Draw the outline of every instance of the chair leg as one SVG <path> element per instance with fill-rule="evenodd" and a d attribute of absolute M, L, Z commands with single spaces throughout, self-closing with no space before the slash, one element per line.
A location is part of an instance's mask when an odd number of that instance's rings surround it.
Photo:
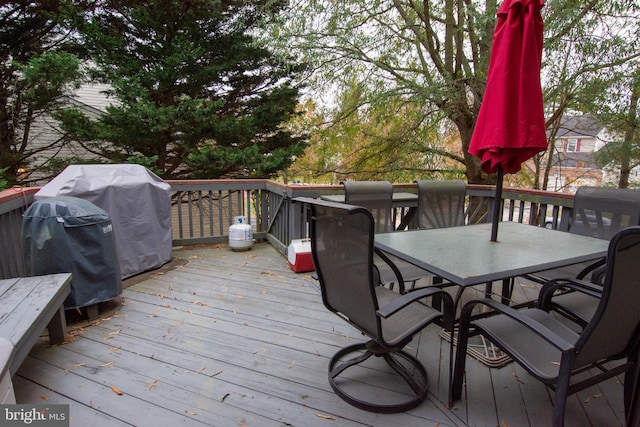
<path fill-rule="evenodd" d="M 563 427 L 564 425 L 565 411 L 569 385 L 569 375 L 567 375 L 565 380 L 559 379 L 556 385 L 556 390 L 554 395 L 553 410 L 553 427 Z"/>
<path fill-rule="evenodd" d="M 624 378 L 624 401 L 625 415 L 627 418 L 627 425 L 635 425 L 634 423 L 629 421 L 633 418 L 639 418 L 639 413 L 640 409 L 637 404 L 640 399 L 640 364 L 638 359 L 640 350 L 640 346 L 637 342 L 627 359 L 627 363 L 632 363 L 632 365 L 626 372 Z"/>
<path fill-rule="evenodd" d="M 355 344 L 344 348 L 335 354 L 330 361 L 328 379 L 333 390 L 341 399 L 354 406 L 364 410 L 380 413 L 395 413 L 408 411 L 420 405 L 427 396 L 428 388 L 426 370 L 416 358 L 404 351 L 390 352 L 383 349 L 372 340 L 367 343 Z M 385 402 L 382 398 L 380 403 L 365 401 L 346 391 L 339 382 L 338 376 L 349 368 L 368 360 L 372 355 L 382 358 L 402 379 L 410 388 L 413 395 L 406 399 L 392 403 Z M 364 352 L 346 361 L 340 361 L 346 356 L 356 352 Z M 408 370 L 405 364 L 398 362 L 401 358 L 410 365 Z M 344 379 L 352 386 L 357 383 Z"/>
<path fill-rule="evenodd" d="M 467 348 L 469 336 L 470 320 L 471 319 L 463 317 L 459 326 L 458 331 L 456 354 L 453 378 L 450 384 L 449 397 L 449 407 L 452 407 L 454 402 L 461 399 L 462 393 L 463 381 L 465 370 Z"/>
<path fill-rule="evenodd" d="M 395 360 L 392 355 L 386 353 L 382 355 L 384 359 L 391 368 L 400 375 L 411 388 L 416 395 L 419 395 L 425 391 L 425 387 L 417 382 L 411 373 L 404 367 Z M 426 381 L 426 371 L 423 377 Z M 397 354 L 402 355 L 402 352 Z"/>
<path fill-rule="evenodd" d="M 330 369 L 329 373 L 330 379 L 335 379 L 341 373 L 348 368 L 352 366 L 356 365 L 365 361 L 373 355 L 373 352 L 366 350 L 361 356 L 350 359 L 339 365 Z M 350 352 L 362 349 L 363 348 L 359 345 L 355 348 L 348 347 L 345 349 L 351 349 Z M 340 351 L 336 356 L 341 353 Z"/>

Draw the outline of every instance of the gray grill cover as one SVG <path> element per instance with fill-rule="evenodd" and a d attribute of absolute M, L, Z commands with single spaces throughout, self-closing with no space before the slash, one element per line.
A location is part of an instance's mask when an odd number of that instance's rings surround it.
<path fill-rule="evenodd" d="M 24 244 L 24 256 L 27 272 L 31 275 L 40 275 L 65 272 L 72 273 L 71 291 L 64 304 L 65 308 L 82 307 L 113 299 L 122 293 L 122 284 L 112 223 L 107 212 L 87 201 L 77 198 L 61 196 L 37 201 L 28 208 L 23 215 L 22 226 L 22 233 Z"/>
<path fill-rule="evenodd" d="M 121 165 L 71 165 L 34 195 L 36 200 L 63 195 L 77 197 L 91 202 L 108 212 L 112 220 L 120 262 L 120 268 L 123 279 L 161 266 L 172 259 L 172 243 L 170 186 L 141 165 L 123 164 Z"/>

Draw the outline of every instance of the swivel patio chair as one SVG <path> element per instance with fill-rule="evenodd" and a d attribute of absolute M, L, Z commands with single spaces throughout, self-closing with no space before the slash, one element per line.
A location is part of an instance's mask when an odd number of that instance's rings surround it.
<path fill-rule="evenodd" d="M 345 203 L 364 207 L 370 211 L 374 219 L 375 233 L 383 233 L 396 231 L 393 219 L 393 188 L 391 183 L 387 181 L 346 181 L 342 183 L 345 190 Z M 398 268 L 405 283 L 411 283 L 413 287 L 416 281 L 426 277 L 430 277 L 430 273 L 392 255 L 386 254 Z M 376 254 L 374 258 L 374 264 L 378 270 L 380 283 L 393 289 L 396 282 L 396 273 Z M 400 294 L 405 292 L 404 285 L 398 283 Z"/>
<path fill-rule="evenodd" d="M 453 302 L 449 295 L 436 288 L 426 288 L 401 295 L 383 286 L 378 286 L 373 260 L 374 254 L 374 219 L 370 212 L 362 207 L 298 197 L 295 201 L 307 203 L 311 210 L 310 231 L 313 258 L 320 284 L 324 305 L 369 338 L 369 341 L 350 345 L 337 352 L 329 363 L 329 383 L 337 395 L 350 404 L 364 410 L 383 413 L 403 412 L 418 406 L 427 395 L 427 373 L 420 361 L 403 349 L 415 335 L 432 322 L 440 322 L 450 330 L 453 326 Z M 438 294 L 444 302 L 442 311 L 435 310 L 419 300 Z M 398 271 L 384 254 L 380 253 L 380 258 L 390 263 L 393 270 Z M 363 391 L 370 392 L 373 386 L 373 392 L 362 398 Z M 371 395 L 380 397 L 377 402 Z"/>
<path fill-rule="evenodd" d="M 580 187 L 576 193 L 569 229 L 570 233 L 585 235 L 609 240 L 618 232 L 625 228 L 640 224 L 640 191 L 627 189 L 588 187 Z M 553 310 L 572 320 L 581 327 L 585 327 L 595 311 L 598 304 L 598 297 L 601 292 L 605 259 L 594 263 L 579 264 L 559 269 L 543 272 L 537 275 L 527 277 L 542 284 L 554 278 L 574 277 L 580 280 L 587 279 L 594 283 L 587 292 L 575 293 L 555 283 L 545 286 L 541 289 L 539 301 L 540 307 L 546 311 Z"/>
<path fill-rule="evenodd" d="M 609 245 L 602 293 L 595 312 L 582 332 L 578 333 L 552 314 L 536 308 L 517 310 L 490 299 L 474 300 L 464 305 L 461 315 L 454 373 L 450 394 L 453 401 L 461 399 L 466 358 L 466 348 L 471 330 L 481 334 L 509 355 L 535 378 L 554 390 L 553 426 L 563 426 L 567 396 L 617 375 L 625 373 L 624 386 L 625 411 L 628 415 L 633 407 L 632 395 L 638 386 L 634 373 L 634 365 L 638 359 L 640 315 L 636 302 L 640 300 L 640 226 L 625 229 L 614 236 Z M 554 279 L 553 281 L 580 293 L 590 286 L 589 282 L 583 282 L 573 279 Z M 484 317 L 477 315 L 477 320 L 473 320 L 473 310 L 479 306 L 485 306 L 494 310 Z M 584 378 L 576 380 L 575 376 L 596 367 L 600 372 L 592 371 Z M 618 362 L 608 369 L 606 362 L 627 358 L 623 363 Z"/>
<path fill-rule="evenodd" d="M 466 186 L 464 182 L 459 180 L 417 180 L 416 182 L 418 189 L 418 228 L 422 229 L 441 228 L 465 225 L 465 206 Z"/>

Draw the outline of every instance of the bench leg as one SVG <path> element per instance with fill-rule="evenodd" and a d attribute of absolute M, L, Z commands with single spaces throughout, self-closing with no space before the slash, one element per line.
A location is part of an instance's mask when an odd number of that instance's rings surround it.
<path fill-rule="evenodd" d="M 59 344 L 67 340 L 66 322 L 65 313 L 62 305 L 51 320 L 48 325 L 48 330 L 49 334 L 50 344 Z"/>

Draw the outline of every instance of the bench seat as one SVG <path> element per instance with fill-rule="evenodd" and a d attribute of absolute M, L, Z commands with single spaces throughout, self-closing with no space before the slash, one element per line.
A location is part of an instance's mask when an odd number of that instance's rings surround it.
<path fill-rule="evenodd" d="M 40 276 L 16 278 L 0 280 L 0 337 L 6 338 L 14 345 L 15 349 L 9 368 L 10 376 L 14 375 L 34 345 L 38 340 L 43 330 L 48 327 L 50 344 L 59 344 L 66 340 L 66 323 L 63 303 L 70 292 L 71 273 L 60 273 Z"/>

